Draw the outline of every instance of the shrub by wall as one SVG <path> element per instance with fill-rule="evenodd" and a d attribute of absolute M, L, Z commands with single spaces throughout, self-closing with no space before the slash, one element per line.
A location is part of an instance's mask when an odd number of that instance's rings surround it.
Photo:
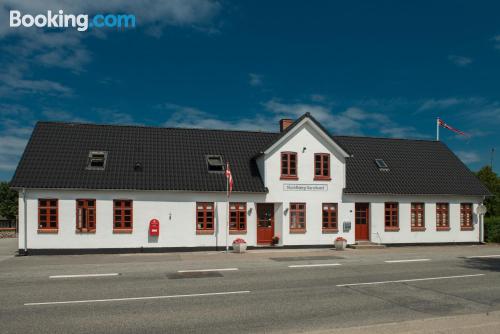
<path fill-rule="evenodd" d="M 485 217 L 485 239 L 487 242 L 491 242 L 500 243 L 500 216 L 495 216 L 497 217 Z"/>

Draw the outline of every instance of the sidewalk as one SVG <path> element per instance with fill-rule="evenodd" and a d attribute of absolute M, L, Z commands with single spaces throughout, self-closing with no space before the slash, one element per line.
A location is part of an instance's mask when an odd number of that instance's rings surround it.
<path fill-rule="evenodd" d="M 483 314 L 475 314 L 417 320 L 408 321 L 396 323 L 389 323 L 377 325 L 365 326 L 360 327 L 342 328 L 332 330 L 307 332 L 313 334 L 335 334 L 339 333 L 346 334 L 379 334 L 396 333 L 417 334 L 437 333 L 444 334 L 468 334 L 472 333 L 477 334 L 493 334 L 500 333 L 500 311 Z"/>
<path fill-rule="evenodd" d="M 18 248 L 18 239 L 16 238 L 1 238 L 0 241 L 0 261 L 13 257 L 16 253 Z"/>

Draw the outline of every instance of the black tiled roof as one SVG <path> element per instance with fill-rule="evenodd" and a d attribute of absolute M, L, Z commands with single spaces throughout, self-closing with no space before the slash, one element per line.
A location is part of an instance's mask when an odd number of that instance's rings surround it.
<path fill-rule="evenodd" d="M 334 140 L 353 156 L 346 160 L 347 183 L 344 192 L 354 194 L 414 194 L 437 195 L 492 195 L 476 177 L 453 153 L 446 145 L 438 141 L 396 139 L 361 137 L 334 136 Z M 388 166 L 389 171 L 380 171 L 375 162 L 375 159 L 383 159 Z"/>
<path fill-rule="evenodd" d="M 283 133 L 147 127 L 45 122 L 39 122 L 36 126 L 11 183 L 12 187 L 67 189 L 108 189 L 198 191 L 226 191 L 226 179 L 223 173 L 211 173 L 207 172 L 206 155 L 222 155 L 224 161 L 229 161 L 235 182 L 233 192 L 266 192 L 254 158 L 279 139 Z M 393 194 L 433 194 L 488 195 L 488 191 L 456 156 L 442 142 L 358 137 L 332 136 L 334 140 L 353 157 L 347 158 L 347 182 L 346 193 Z M 106 167 L 103 171 L 86 169 L 89 151 L 108 151 Z M 385 172 L 379 171 L 373 159 L 383 158 L 391 169 Z M 134 171 L 137 161 L 142 165 L 142 171 Z M 314 118 L 307 113 L 293 124 L 306 117 Z"/>
<path fill-rule="evenodd" d="M 226 191 L 226 179 L 224 173 L 211 173 L 207 171 L 206 155 L 221 155 L 225 161 L 229 161 L 235 182 L 233 192 L 266 192 L 255 162 L 252 158 L 264 147 L 277 138 L 278 133 L 148 127 L 39 122 L 36 126 L 11 183 L 12 187 L 42 188 L 109 189 L 215 191 Z M 108 152 L 106 167 L 104 171 L 96 170 L 86 170 L 88 155 L 91 150 L 100 150 Z M 143 171 L 135 171 L 134 166 L 139 161 Z"/>

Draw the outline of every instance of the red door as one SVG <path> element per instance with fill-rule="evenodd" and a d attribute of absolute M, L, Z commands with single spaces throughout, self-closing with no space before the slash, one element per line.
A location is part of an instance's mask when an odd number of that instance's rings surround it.
<path fill-rule="evenodd" d="M 355 240 L 369 240 L 369 203 L 355 203 Z"/>
<path fill-rule="evenodd" d="M 271 244 L 274 233 L 274 204 L 270 203 L 257 203 L 257 244 Z"/>

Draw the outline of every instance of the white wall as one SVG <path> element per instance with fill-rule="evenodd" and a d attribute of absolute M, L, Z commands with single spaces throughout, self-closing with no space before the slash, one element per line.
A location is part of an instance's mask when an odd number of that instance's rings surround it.
<path fill-rule="evenodd" d="M 402 196 L 346 195 L 344 200 L 352 202 L 370 202 L 370 240 L 374 242 L 387 244 L 394 243 L 433 243 L 456 242 L 479 242 L 479 220 L 475 213 L 478 204 L 482 202 L 482 198 L 478 197 L 456 196 Z M 384 216 L 385 202 L 399 202 L 399 231 L 385 231 Z M 421 202 L 425 203 L 425 231 L 411 231 L 411 202 Z M 449 215 L 450 231 L 436 231 L 436 203 L 449 203 Z M 460 203 L 473 203 L 473 215 L 474 229 L 471 231 L 461 231 L 460 226 Z"/>
<path fill-rule="evenodd" d="M 87 191 L 53 190 L 27 190 L 28 232 L 28 249 L 35 249 L 52 248 L 56 249 L 73 248 L 126 248 L 149 247 L 180 247 L 213 246 L 218 242 L 219 246 L 225 245 L 225 230 L 227 215 L 227 207 L 225 193 L 193 193 L 150 191 Z M 59 198 L 59 230 L 57 234 L 37 232 L 38 216 L 38 198 Z M 264 202 L 264 195 L 254 194 L 242 194 L 232 193 L 231 202 L 247 202 L 247 233 L 243 235 L 229 235 L 229 242 L 239 237 L 244 238 L 250 245 L 254 245 L 256 241 L 256 217 L 255 202 Z M 76 206 L 75 201 L 80 198 L 89 198 L 96 199 L 96 233 L 77 233 L 75 229 L 76 223 Z M 119 234 L 113 233 L 113 199 L 133 199 L 133 234 Z M 196 201 L 203 202 L 215 202 L 216 211 L 215 218 L 220 223 L 218 232 L 211 235 L 196 235 Z M 149 238 L 148 233 L 149 221 L 154 218 L 159 219 L 160 223 L 160 235 L 157 240 Z M 24 230 L 22 197 L 19 201 L 20 215 L 20 228 L 19 249 L 24 248 Z"/>
<path fill-rule="evenodd" d="M 261 175 L 265 173 L 264 182 L 269 191 L 266 197 L 266 202 L 280 203 L 282 209 L 275 219 L 280 221 L 282 231 L 276 230 L 285 245 L 308 245 L 331 244 L 336 237 L 341 236 L 347 239 L 349 244 L 354 242 L 354 208 L 352 203 L 342 203 L 342 194 L 345 183 L 345 164 L 343 156 L 332 146 L 319 136 L 318 131 L 307 122 L 299 128 L 294 129 L 296 133 L 266 155 L 259 158 L 258 163 Z M 289 227 L 289 215 L 288 210 L 290 202 L 306 202 L 306 233 L 290 234 Z M 339 232 L 334 234 L 322 234 L 322 203 L 338 203 L 338 222 Z M 281 153 L 286 151 L 297 152 L 297 164 L 298 180 L 280 180 L 281 172 Z M 314 181 L 314 153 L 330 153 L 330 169 L 331 181 L 322 180 Z M 284 184 L 315 185 L 327 185 L 327 191 L 284 191 Z M 348 232 L 343 233 L 342 224 L 345 220 L 351 222 L 352 229 Z"/>

